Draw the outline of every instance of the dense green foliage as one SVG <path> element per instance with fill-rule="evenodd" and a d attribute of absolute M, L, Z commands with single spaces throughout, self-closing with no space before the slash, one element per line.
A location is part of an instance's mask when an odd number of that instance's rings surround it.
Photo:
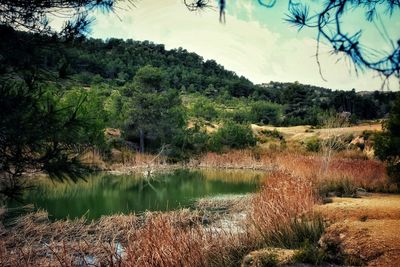
<path fill-rule="evenodd" d="M 256 140 L 252 132 L 251 128 L 245 125 L 235 124 L 237 123 L 228 122 L 218 129 L 215 133 L 211 135 L 210 142 L 210 148 L 211 150 L 219 152 L 229 148 L 240 149 L 253 146 L 256 144 Z"/>
<path fill-rule="evenodd" d="M 318 87 L 296 83 L 283 83 L 273 82 L 261 85 L 255 85 L 245 78 L 237 76 L 234 72 L 228 71 L 212 60 L 205 61 L 199 55 L 180 49 L 166 50 L 164 46 L 145 41 L 141 42 L 131 40 L 109 39 L 105 41 L 98 39 L 91 39 L 73 43 L 63 43 L 55 37 L 41 37 L 25 33 L 18 33 L 4 27 L 0 30 L 2 35 L 10 37 L 2 39 L 0 43 L 1 59 L 0 74 L 10 73 L 16 70 L 23 71 L 37 69 L 44 71 L 48 80 L 54 81 L 64 86 L 75 85 L 92 87 L 99 85 L 120 91 L 124 86 L 131 84 L 139 69 L 147 65 L 159 68 L 159 75 L 164 74 L 162 88 L 174 88 L 181 94 L 190 94 L 197 93 L 211 100 L 211 105 L 215 102 L 221 103 L 229 108 L 229 102 L 233 99 L 240 99 L 245 109 L 238 112 L 235 106 L 228 116 L 238 122 L 269 123 L 280 125 L 319 124 L 322 114 L 329 111 L 340 112 L 350 112 L 352 121 L 367 119 L 383 118 L 390 110 L 397 93 L 377 91 L 369 93 L 358 93 L 354 91 L 335 91 Z M 226 117 L 224 111 L 218 115 L 210 104 L 198 103 L 194 112 L 208 121 Z M 269 115 L 265 115 L 262 109 L 269 109 Z M 252 102 L 256 102 L 251 109 L 247 109 Z M 256 114 L 249 115 L 253 110 Z M 198 107 L 203 105 L 202 109 Z"/>
<path fill-rule="evenodd" d="M 375 136 L 375 152 L 377 157 L 388 162 L 388 167 L 389 175 L 396 181 L 400 184 L 400 97 L 397 97 L 395 104 L 390 114 L 389 120 L 385 122 L 384 127 L 384 132 Z"/>
<path fill-rule="evenodd" d="M 176 90 L 165 88 L 165 84 L 164 73 L 158 68 L 148 66 L 144 66 L 138 70 L 132 85 L 125 86 L 125 102 L 129 103 L 129 114 L 124 127 L 128 139 L 133 141 L 139 139 L 139 151 L 145 152 L 145 140 L 155 148 L 161 147 L 171 142 L 175 136 L 180 135 L 184 130 L 186 126 L 183 110 L 179 96 Z"/>
<path fill-rule="evenodd" d="M 80 163 L 78 159 L 79 152 L 92 146 L 101 147 L 104 143 L 104 136 L 102 132 L 105 126 L 100 114 L 96 119 L 91 117 L 93 110 L 99 111 L 94 106 L 98 101 L 96 95 L 90 92 L 72 89 L 64 94 L 55 93 L 56 88 L 34 83 L 30 80 L 22 81 L 10 81 L 2 80 L 0 84 L 0 173 L 0 194 L 12 197 L 19 193 L 24 184 L 20 177 L 28 170 L 42 170 L 59 179 L 65 178 L 66 174 L 74 180 L 86 170 Z"/>
<path fill-rule="evenodd" d="M 281 113 L 281 107 L 280 105 L 265 101 L 257 101 L 251 104 L 251 111 L 250 111 L 253 117 L 253 122 L 255 122 L 261 124 L 271 124 L 275 125 L 279 124 L 280 121 L 282 116 Z"/>

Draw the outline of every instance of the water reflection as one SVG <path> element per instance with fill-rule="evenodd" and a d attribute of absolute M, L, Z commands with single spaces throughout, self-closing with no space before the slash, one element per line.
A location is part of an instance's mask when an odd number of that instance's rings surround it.
<path fill-rule="evenodd" d="M 53 219 L 80 217 L 85 214 L 89 219 L 98 218 L 102 215 L 120 213 L 142 212 L 148 210 L 164 211 L 190 205 L 195 199 L 207 196 L 213 196 L 223 194 L 241 194 L 255 191 L 264 175 L 260 172 L 248 171 L 202 170 L 190 170 L 183 169 L 165 173 L 155 174 L 148 176 L 139 173 L 127 175 L 114 175 L 103 173 L 97 174 L 86 178 L 87 182 L 83 181 L 76 183 L 66 183 L 52 182 L 44 178 L 37 179 L 35 188 L 25 193 L 24 202 L 33 203 L 35 207 L 47 210 Z M 11 203 L 11 207 L 17 203 Z"/>

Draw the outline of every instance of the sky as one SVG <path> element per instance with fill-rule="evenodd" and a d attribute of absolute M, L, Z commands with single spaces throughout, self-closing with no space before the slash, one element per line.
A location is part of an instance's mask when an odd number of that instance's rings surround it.
<path fill-rule="evenodd" d="M 274 8 L 266 8 L 259 5 L 256 0 L 226 0 L 227 13 L 226 18 L 226 24 L 219 23 L 218 9 L 207 9 L 200 12 L 189 12 L 181 0 L 135 0 L 135 7 L 123 5 L 118 7 L 115 13 L 104 14 L 98 11 L 94 15 L 96 19 L 92 24 L 90 37 L 106 39 L 112 37 L 125 39 L 146 40 L 165 45 L 166 49 L 171 49 L 181 47 L 191 52 L 195 52 L 205 59 L 214 59 L 225 68 L 245 77 L 257 84 L 273 81 L 288 82 L 298 81 L 305 84 L 311 84 L 334 89 L 350 90 L 354 88 L 359 91 L 370 90 L 379 90 L 382 85 L 382 79 L 372 72 L 355 73 L 352 63 L 349 59 L 331 53 L 332 49 L 325 43 L 321 43 L 319 57 L 322 73 L 326 81 L 320 75 L 316 58 L 316 31 L 308 29 L 299 31 L 287 23 L 284 19 L 287 12 L 287 0 L 278 0 Z M 361 29 L 365 32 L 362 41 L 374 47 L 389 51 L 388 42 L 384 42 L 373 24 L 367 24 L 362 13 L 356 10 L 351 10 L 345 19 L 347 30 L 351 32 Z M 388 25 L 387 30 L 396 40 L 400 39 L 400 14 L 396 14 L 391 18 L 385 15 L 381 21 Z M 389 84 L 391 90 L 399 90 L 399 80 L 392 79 Z M 310 0 L 311 6 L 318 9 L 317 0 Z"/>

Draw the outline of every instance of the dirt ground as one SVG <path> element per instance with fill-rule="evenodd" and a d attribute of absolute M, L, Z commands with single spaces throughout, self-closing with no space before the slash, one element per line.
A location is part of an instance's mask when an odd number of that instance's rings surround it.
<path fill-rule="evenodd" d="M 400 266 L 400 195 L 380 194 L 371 194 L 360 198 L 333 198 L 333 202 L 328 204 L 318 206 L 317 211 L 321 212 L 324 217 L 328 219 L 331 223 L 321 241 L 322 245 L 336 244 L 339 246 L 339 250 L 346 260 L 347 265 L 388 266 Z"/>

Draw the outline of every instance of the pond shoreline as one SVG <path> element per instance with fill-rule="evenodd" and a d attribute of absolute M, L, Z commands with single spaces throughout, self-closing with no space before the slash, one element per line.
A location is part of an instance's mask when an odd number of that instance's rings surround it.
<path fill-rule="evenodd" d="M 114 166 L 111 168 L 105 168 L 99 172 L 106 172 L 111 174 L 120 175 L 129 174 L 137 172 L 150 172 L 170 171 L 180 169 L 188 169 L 193 170 L 200 169 L 198 170 L 205 169 L 228 170 L 235 170 L 264 171 L 268 172 L 277 170 L 279 168 L 275 165 L 267 166 L 242 166 L 232 165 L 234 166 L 226 165 L 219 165 L 221 166 L 198 164 L 200 165 L 188 164 L 159 164 L 157 165 L 145 166 L 125 165 L 116 167 Z"/>

